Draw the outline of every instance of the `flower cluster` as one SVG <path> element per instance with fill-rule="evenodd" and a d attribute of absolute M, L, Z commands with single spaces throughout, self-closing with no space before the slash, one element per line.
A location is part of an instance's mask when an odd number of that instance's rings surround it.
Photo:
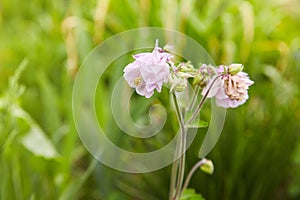
<path fill-rule="evenodd" d="M 137 93 L 149 99 L 154 93 L 155 88 L 160 93 L 164 83 L 168 83 L 170 87 L 170 91 L 182 92 L 188 84 L 187 78 L 193 78 L 193 84 L 203 89 L 202 90 L 202 95 L 206 98 L 210 98 L 215 97 L 217 105 L 226 108 L 230 107 L 234 108 L 245 103 L 248 98 L 248 89 L 254 82 L 250 80 L 247 73 L 243 72 L 243 65 L 239 64 L 232 64 L 228 66 L 222 65 L 217 68 L 210 65 L 204 64 L 197 69 L 189 62 L 178 62 L 177 66 L 174 63 L 175 56 L 170 53 L 164 51 L 162 48 L 158 47 L 158 40 L 156 40 L 155 47 L 151 54 L 150 52 L 137 54 L 132 57 L 136 60 L 135 61 L 127 65 L 124 70 L 124 78 L 132 88 L 135 88 Z"/>
<path fill-rule="evenodd" d="M 173 98 L 178 121 L 181 128 L 179 140 L 177 144 L 174 160 L 179 157 L 179 161 L 173 163 L 173 168 L 171 176 L 169 199 L 181 199 L 185 192 L 191 177 L 196 170 L 200 167 L 204 172 L 212 174 L 213 170 L 213 165 L 211 161 L 203 159 L 196 163 L 189 173 L 184 183 L 184 177 L 180 175 L 184 174 L 185 150 L 183 147 L 186 145 L 187 133 L 188 128 L 194 128 L 204 126 L 194 122 L 199 115 L 202 107 L 208 98 L 215 98 L 218 106 L 226 108 L 234 108 L 245 103 L 248 98 L 248 89 L 254 82 L 249 78 L 247 73 L 243 72 L 243 64 L 232 64 L 228 66 L 223 65 L 216 67 L 211 65 L 203 64 L 197 69 L 193 66 L 191 62 L 183 62 L 170 53 L 158 47 L 158 40 L 156 40 L 154 51 L 133 55 L 134 61 L 126 66 L 124 70 L 124 77 L 130 86 L 135 89 L 137 93 L 149 99 L 154 94 L 155 90 L 161 92 L 163 84 L 168 84 Z M 184 105 L 186 109 L 183 109 L 179 106 L 175 92 L 184 92 L 189 82 L 193 84 L 195 88 L 194 93 L 188 104 Z M 198 104 L 197 98 L 201 92 L 202 97 Z M 192 78 L 192 82 L 187 80 Z M 170 49 L 170 45 L 166 48 Z"/>

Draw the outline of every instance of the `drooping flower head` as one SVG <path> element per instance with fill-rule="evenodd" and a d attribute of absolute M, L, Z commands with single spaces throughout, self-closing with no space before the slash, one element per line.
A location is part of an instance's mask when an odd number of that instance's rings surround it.
<path fill-rule="evenodd" d="M 162 85 L 168 81 L 169 71 L 170 66 L 169 64 L 173 56 L 168 53 L 163 51 L 158 45 L 158 40 L 156 40 L 155 48 L 152 52 L 140 53 L 132 56 L 135 60 L 135 61 L 127 65 L 124 70 L 124 77 L 125 79 L 131 87 L 136 89 L 136 92 L 140 95 L 144 96 L 149 99 L 154 93 L 155 88 L 159 92 L 161 92 Z"/>
<path fill-rule="evenodd" d="M 234 108 L 245 103 L 248 98 L 249 98 L 248 93 L 249 86 L 251 86 L 254 82 L 250 80 L 247 73 L 242 72 L 243 66 L 240 64 L 232 64 L 228 66 L 221 65 L 217 70 L 217 74 L 203 90 L 202 92 L 203 96 L 209 88 L 213 81 L 215 81 L 209 92 L 208 98 L 215 97 L 217 105 L 226 108 L 230 107 Z"/>

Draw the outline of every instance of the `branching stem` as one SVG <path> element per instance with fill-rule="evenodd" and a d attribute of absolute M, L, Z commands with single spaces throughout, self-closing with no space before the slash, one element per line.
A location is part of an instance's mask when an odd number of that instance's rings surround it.
<path fill-rule="evenodd" d="M 209 93 L 212 87 L 216 81 L 217 79 L 221 77 L 221 75 L 219 75 L 215 77 L 209 87 L 205 94 L 202 98 L 196 109 L 191 117 L 188 121 L 187 124 L 191 124 L 195 119 L 198 115 L 201 109 L 205 102 L 205 100 L 206 100 Z"/>

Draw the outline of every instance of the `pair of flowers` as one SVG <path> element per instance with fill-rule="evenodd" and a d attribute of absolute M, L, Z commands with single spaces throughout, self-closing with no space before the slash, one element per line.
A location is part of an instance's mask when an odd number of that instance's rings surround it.
<path fill-rule="evenodd" d="M 228 66 L 222 65 L 217 68 L 204 64 L 199 69 L 195 69 L 190 63 L 179 63 L 176 67 L 173 61 L 175 57 L 158 46 L 158 40 L 156 40 L 155 49 L 151 52 L 149 52 L 133 55 L 135 61 L 127 65 L 124 70 L 124 78 L 132 88 L 135 88 L 137 93 L 142 96 L 149 98 L 153 95 L 155 89 L 160 93 L 164 83 L 169 83 L 171 90 L 179 91 L 183 91 L 187 83 L 187 78 L 194 78 L 194 83 L 202 87 L 202 95 L 206 95 L 209 98 L 215 97 L 217 105 L 225 108 L 232 107 L 236 107 L 246 102 L 248 98 L 248 89 L 254 82 L 250 80 L 247 73 L 242 72 L 243 68 L 242 64 L 232 64 Z"/>

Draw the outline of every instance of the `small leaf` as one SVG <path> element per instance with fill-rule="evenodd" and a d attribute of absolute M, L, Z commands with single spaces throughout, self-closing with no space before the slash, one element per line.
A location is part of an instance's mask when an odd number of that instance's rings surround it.
<path fill-rule="evenodd" d="M 203 120 L 196 120 L 191 124 L 187 125 L 187 128 L 204 128 L 208 126 L 208 122 L 207 122 Z"/>
<path fill-rule="evenodd" d="M 51 141 L 50 141 L 42 130 L 38 127 L 35 126 L 30 129 L 30 131 L 22 138 L 22 142 L 23 146 L 35 155 L 37 156 L 41 156 L 47 159 L 52 159 L 57 157 L 59 155 L 58 154 L 54 146 Z"/>
<path fill-rule="evenodd" d="M 208 126 L 208 122 L 199 119 L 200 117 L 199 115 L 197 118 L 196 116 L 196 120 L 195 118 L 191 123 L 186 125 L 188 129 L 189 128 L 204 128 Z M 191 118 L 194 112 L 194 111 L 189 110 L 189 111 L 186 112 L 184 117 L 185 119 L 186 124 Z"/>
<path fill-rule="evenodd" d="M 181 195 L 180 200 L 205 200 L 201 195 L 196 193 L 194 189 L 187 189 L 183 191 Z"/>
<path fill-rule="evenodd" d="M 205 159 L 205 163 L 204 164 L 200 166 L 200 169 L 204 172 L 208 174 L 213 174 L 214 168 L 213 162 L 210 160 Z"/>

